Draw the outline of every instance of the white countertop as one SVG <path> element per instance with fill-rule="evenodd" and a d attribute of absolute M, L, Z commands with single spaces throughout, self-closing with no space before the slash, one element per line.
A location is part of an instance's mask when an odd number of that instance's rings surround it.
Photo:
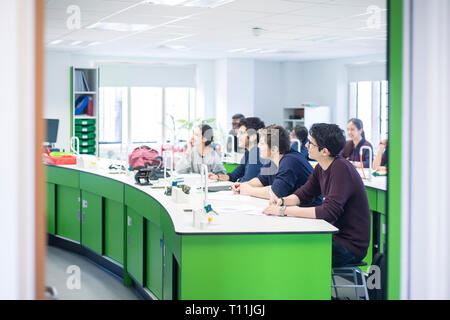
<path fill-rule="evenodd" d="M 60 166 L 66 168 L 73 169 L 113 179 L 127 184 L 146 193 L 160 203 L 171 217 L 176 233 L 183 234 L 251 234 L 268 233 L 272 234 L 287 233 L 333 233 L 339 230 L 324 220 L 287 217 L 266 216 L 261 212 L 268 204 L 268 200 L 233 194 L 232 191 L 224 191 L 208 193 L 208 199 L 213 208 L 219 215 L 211 215 L 213 219 L 212 223 L 206 223 L 203 227 L 193 228 L 193 213 L 183 211 L 187 209 L 197 209 L 202 207 L 202 196 L 200 191 L 195 188 L 200 185 L 200 175 L 178 175 L 185 178 L 185 183 L 191 185 L 191 190 L 187 203 L 175 203 L 171 197 L 164 195 L 164 189 L 157 189 L 150 186 L 140 186 L 135 184 L 134 174 L 112 174 L 103 169 L 81 168 L 74 166 Z M 210 181 L 209 185 L 226 184 L 232 184 L 227 182 L 216 182 Z"/>

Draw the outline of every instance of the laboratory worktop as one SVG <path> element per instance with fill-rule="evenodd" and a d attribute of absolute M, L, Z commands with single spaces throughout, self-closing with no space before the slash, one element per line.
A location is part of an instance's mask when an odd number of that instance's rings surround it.
<path fill-rule="evenodd" d="M 212 222 L 205 225 L 201 228 L 194 228 L 193 223 L 193 210 L 202 208 L 203 193 L 200 189 L 200 174 L 176 174 L 175 177 L 184 179 L 184 183 L 191 186 L 191 191 L 185 203 L 176 203 L 171 197 L 164 194 L 166 181 L 153 182 L 154 186 L 142 186 L 135 184 L 134 173 L 117 173 L 102 169 L 82 168 L 73 165 L 71 166 L 59 166 L 71 170 L 76 170 L 119 181 L 143 192 L 155 199 L 167 212 L 172 220 L 176 234 L 216 234 L 237 233 L 241 234 L 252 233 L 334 233 L 339 230 L 323 220 L 268 216 L 261 211 L 268 206 L 268 200 L 235 194 L 231 191 L 208 192 L 208 202 L 219 215 L 211 214 Z M 230 185 L 233 183 L 209 181 L 208 186 Z"/>

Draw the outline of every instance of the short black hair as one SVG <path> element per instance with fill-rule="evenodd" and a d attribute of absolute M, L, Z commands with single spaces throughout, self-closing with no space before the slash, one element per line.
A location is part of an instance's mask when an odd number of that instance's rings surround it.
<path fill-rule="evenodd" d="M 277 125 L 271 125 L 261 130 L 261 132 L 266 138 L 266 142 L 270 148 L 277 146 L 280 154 L 286 154 L 290 151 L 291 147 L 290 138 L 288 131 L 281 126 Z"/>
<path fill-rule="evenodd" d="M 257 141 L 259 141 L 259 135 L 258 131 L 261 129 L 265 127 L 265 125 L 263 121 L 258 117 L 249 117 L 241 120 L 239 124 L 239 127 L 244 126 L 246 127 L 247 131 L 252 130 L 257 134 Z M 253 134 L 253 132 L 250 132 L 250 134 Z"/>
<path fill-rule="evenodd" d="M 244 115 L 240 114 L 236 114 L 232 116 L 233 121 L 234 120 L 237 119 L 244 119 L 245 118 Z"/>
<path fill-rule="evenodd" d="M 336 157 L 343 148 L 346 142 L 344 131 L 337 126 L 339 125 L 322 123 L 317 123 L 312 126 L 309 132 L 311 136 L 315 139 L 319 149 L 319 151 L 324 148 L 328 149 L 331 157 Z"/>
<path fill-rule="evenodd" d="M 295 134 L 298 139 L 304 144 L 306 141 L 308 137 L 308 131 L 306 127 L 301 125 L 296 125 L 294 129 Z"/>
<path fill-rule="evenodd" d="M 213 140 L 213 130 L 210 126 L 206 124 L 203 124 L 199 126 L 202 132 L 202 137 L 207 139 L 206 143 L 205 141 L 205 146 L 206 146 L 210 145 Z"/>

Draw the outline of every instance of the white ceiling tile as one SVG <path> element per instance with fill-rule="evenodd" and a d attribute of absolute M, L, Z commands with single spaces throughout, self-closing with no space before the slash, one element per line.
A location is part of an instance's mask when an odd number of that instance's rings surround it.
<path fill-rule="evenodd" d="M 90 53 L 147 56 L 213 58 L 240 55 L 227 52 L 232 49 L 243 48 L 256 50 L 255 52 L 242 54 L 243 57 L 262 57 L 259 51 L 272 49 L 283 51 L 263 56 L 280 59 L 328 58 L 386 52 L 386 10 L 381 13 L 380 29 L 370 29 L 367 24 L 368 15 L 365 10 L 372 4 L 384 9 L 387 1 L 381 0 L 240 0 L 215 8 L 174 7 L 144 4 L 135 0 L 48 0 L 46 4 L 46 32 L 45 39 L 47 46 L 53 50 L 68 50 L 86 54 Z M 154 27 L 146 32 L 133 33 L 91 29 L 84 27 L 100 20 L 111 22 L 133 24 L 147 24 Z M 71 4 L 79 5 L 81 10 L 82 30 L 69 30 L 65 24 L 69 15 L 65 11 Z M 253 27 L 263 28 L 263 32 L 256 38 L 252 32 Z M 48 45 L 55 39 L 66 39 L 62 45 Z M 68 44 L 74 40 L 83 41 L 83 45 L 74 47 Z M 181 50 L 173 50 L 170 46 L 183 46 L 188 48 Z M 89 47 L 86 45 L 97 40 L 101 44 Z"/>

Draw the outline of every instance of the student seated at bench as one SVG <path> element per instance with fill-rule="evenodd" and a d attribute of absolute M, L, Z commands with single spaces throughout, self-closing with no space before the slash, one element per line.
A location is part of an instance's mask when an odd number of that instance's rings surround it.
<path fill-rule="evenodd" d="M 212 180 L 238 182 L 245 182 L 257 177 L 263 164 L 260 158 L 260 154 L 258 146 L 259 138 L 258 130 L 264 128 L 264 123 L 257 117 L 249 117 L 241 120 L 239 124 L 239 129 L 237 133 L 239 147 L 244 148 L 245 152 L 240 165 L 232 172 L 228 174 L 219 174 L 209 173 L 208 177 Z"/>
<path fill-rule="evenodd" d="M 189 141 L 185 153 L 177 163 L 175 168 L 178 173 L 200 173 L 201 164 L 206 164 L 208 167 L 208 172 L 212 172 L 215 174 L 225 174 L 226 171 L 222 163 L 221 156 L 211 147 L 211 143 L 213 140 L 213 129 L 208 125 L 204 124 L 194 128 L 193 135 Z"/>
<path fill-rule="evenodd" d="M 308 132 L 307 128 L 301 125 L 296 125 L 292 130 L 290 138 L 299 140 L 301 145 L 299 147 L 299 143 L 296 141 L 292 144 L 291 148 L 298 151 L 301 153 L 308 159 L 308 151 L 306 147 L 306 145 L 308 141 Z M 299 150 L 300 147 L 300 151 Z"/>
<path fill-rule="evenodd" d="M 361 168 L 360 157 L 360 151 L 361 147 L 366 146 L 371 148 L 373 153 L 373 148 L 370 142 L 365 139 L 365 134 L 363 128 L 363 122 L 359 119 L 353 118 L 348 121 L 347 127 L 347 133 L 351 140 L 347 141 L 343 149 L 340 153 L 343 157 L 347 159 L 353 163 L 356 168 Z M 370 154 L 368 150 L 363 151 L 362 161 L 364 168 L 369 168 L 370 164 Z M 372 155 L 372 161 L 373 159 L 373 154 Z"/>
<path fill-rule="evenodd" d="M 344 133 L 337 125 L 329 124 L 315 124 L 310 128 L 309 155 L 312 159 L 317 160 L 318 164 L 305 184 L 288 197 L 274 198 L 263 212 L 268 215 L 287 216 L 325 220 L 339 229 L 339 233 L 332 235 L 332 266 L 336 267 L 360 262 L 366 256 L 370 238 L 370 216 L 368 200 L 364 184 L 360 176 L 352 164 L 339 154 L 345 143 Z M 323 196 L 323 204 L 319 206 L 306 208 L 299 207 L 302 203 L 307 203 L 320 194 Z"/>
<path fill-rule="evenodd" d="M 289 133 L 282 126 L 273 125 L 266 128 L 261 131 L 259 146 L 261 157 L 272 161 L 262 167 L 259 176 L 245 183 L 235 183 L 232 187 L 233 192 L 265 199 L 270 199 L 271 193 L 278 197 L 284 197 L 290 195 L 307 181 L 312 172 L 312 167 L 305 157 L 305 156 L 290 147 L 290 142 Z M 319 194 L 317 198 L 313 197 L 309 203 L 304 203 L 304 205 L 318 205 L 321 201 Z"/>

